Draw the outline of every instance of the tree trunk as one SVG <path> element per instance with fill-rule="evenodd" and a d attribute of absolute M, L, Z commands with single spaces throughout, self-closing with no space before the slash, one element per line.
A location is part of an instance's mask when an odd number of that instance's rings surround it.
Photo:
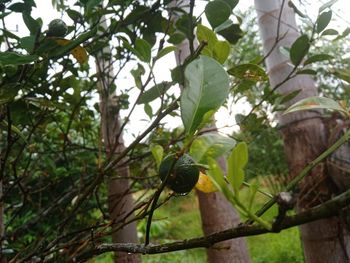
<path fill-rule="evenodd" d="M 203 193 L 197 190 L 201 215 L 203 231 L 205 235 L 208 235 L 219 231 L 237 226 L 240 221 L 240 219 L 237 213 L 232 206 L 221 193 L 217 192 L 213 193 Z M 250 262 L 250 259 L 245 240 L 244 238 L 237 238 L 218 243 L 207 249 L 208 262 L 213 263 L 219 262 L 222 263 L 245 263 Z"/>
<path fill-rule="evenodd" d="M 271 87 L 275 86 L 283 81 L 293 69 L 288 58 L 278 52 L 281 46 L 289 47 L 299 35 L 296 24 L 294 11 L 282 0 L 255 0 L 255 6 L 257 11 L 259 26 L 264 48 L 264 53 L 267 54 L 274 48 L 266 60 Z M 327 130 L 321 119 L 321 113 L 317 111 L 302 111 L 279 116 L 279 121 L 281 125 L 285 151 L 288 162 L 291 177 L 295 176 L 310 162 L 326 149 Z M 343 221 L 338 217 L 329 218 L 300 226 L 306 262 L 348 262 L 350 250 L 349 234 Z M 330 198 L 333 190 L 333 185 L 323 163 L 317 167 L 300 183 L 299 188 L 297 209 L 301 210 L 318 204 Z M 300 89 L 301 91 L 298 96 L 285 104 L 288 106 L 303 98 L 317 95 L 317 89 L 313 80 L 308 75 L 299 75 L 285 82 L 278 90 L 282 94 L 288 94 L 293 91 Z M 275 47 L 277 32 L 282 40 L 278 42 Z M 279 15 L 283 4 L 283 11 L 279 22 Z"/>
<path fill-rule="evenodd" d="M 119 109 L 116 100 L 116 94 L 110 92 L 109 87 L 111 86 L 113 79 L 113 68 L 110 60 L 105 60 L 100 58 L 96 58 L 96 65 L 99 78 L 100 103 L 101 117 L 101 131 L 108 157 L 119 154 L 124 148 L 124 143 L 121 136 L 117 137 L 121 132 L 120 129 Z M 130 192 L 129 179 L 128 181 L 129 171 L 128 165 L 114 169 L 114 174 L 108 178 L 108 201 L 109 213 L 115 229 L 124 223 L 126 219 L 134 216 L 131 212 L 133 208 L 133 198 Z M 112 241 L 115 243 L 120 243 L 137 242 L 137 236 L 136 223 L 134 222 L 125 226 L 119 230 L 112 233 Z M 115 263 L 137 263 L 141 262 L 141 256 L 138 254 L 131 254 L 124 252 L 115 252 Z M 110 48 L 104 48 L 103 53 L 111 54 Z M 111 179 L 116 176 L 118 176 L 118 179 Z M 106 24 L 102 24 L 102 26 L 106 26 Z"/>
<path fill-rule="evenodd" d="M 202 228 L 205 235 L 207 235 L 236 226 L 241 222 L 238 214 L 234 208 L 220 192 L 210 193 L 203 193 L 199 191 L 196 191 L 197 193 L 201 215 L 202 223 Z M 207 249 L 208 263 L 247 263 L 251 262 L 246 243 L 244 238 L 239 238 L 218 243 Z M 176 60 L 178 65 L 183 63 L 184 61 L 190 54 L 189 42 L 186 40 L 178 45 L 178 50 L 176 53 Z M 189 0 L 184 1 L 180 1 L 182 6 L 189 6 Z M 171 5 L 176 5 L 177 1 L 173 1 Z M 198 46 L 196 42 L 194 46 Z"/>

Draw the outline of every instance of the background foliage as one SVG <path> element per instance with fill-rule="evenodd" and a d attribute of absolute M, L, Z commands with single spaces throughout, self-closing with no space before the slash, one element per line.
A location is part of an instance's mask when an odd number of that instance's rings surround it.
<path fill-rule="evenodd" d="M 243 14 L 235 11 L 236 1 L 211 1 L 203 10 L 209 25 L 201 25 L 201 19 L 183 11 L 181 7 L 169 8 L 168 1 L 113 1 L 77 0 L 73 6 L 64 1 L 55 1 L 57 8 L 68 15 L 68 31 L 64 39 L 47 36 L 47 28 L 40 17 L 32 17 L 32 11 L 38 4 L 34 0 L 17 2 L 2 0 L 0 4 L 2 23 L 0 42 L 0 115 L 1 179 L 3 190 L 1 201 L 4 205 L 5 236 L 2 243 L 9 258 L 17 257 L 24 261 L 36 256 L 64 262 L 90 237 L 97 242 L 110 241 L 110 220 L 107 207 L 107 192 L 105 180 L 96 185 L 80 203 L 80 198 L 100 174 L 110 175 L 105 169 L 110 163 L 100 135 L 100 111 L 96 97 L 108 97 L 116 91 L 113 102 L 122 113 L 121 124 L 125 125 L 129 122 L 136 107 L 141 107 L 153 125 L 151 131 L 143 136 L 135 135 L 139 142 L 128 150 L 125 157 L 132 174 L 132 187 L 139 204 L 149 201 L 150 194 L 160 184 L 150 146 L 159 145 L 164 152 L 194 151 L 190 144 L 195 140 L 207 140 L 197 132 L 206 126 L 221 105 L 228 107 L 229 100 L 236 104 L 242 100 L 255 109 L 249 114 L 243 112 L 235 116 L 240 130 L 230 134 L 230 138 L 218 135 L 218 139 L 229 143 L 230 149 L 215 148 L 219 152 L 211 153 L 213 158 L 232 149 L 235 140 L 248 142 L 249 160 L 246 169 L 246 179 L 260 181 L 264 191 L 278 192 L 285 182 L 287 168 L 282 151 L 283 145 L 275 121 L 275 114 L 285 110 L 281 105 L 296 94 L 284 97 L 273 91 L 268 82 L 252 10 Z M 297 65 L 305 56 L 309 59 L 308 72 L 319 82 L 320 94 L 349 103 L 349 59 L 339 55 L 349 52 L 348 29 L 342 32 L 333 32 L 326 28 L 328 18 L 320 15 L 318 20 L 302 28 L 303 32 L 315 38 L 307 54 L 295 48 L 289 52 L 293 62 Z M 156 241 L 182 239 L 200 235 L 198 208 L 193 203 L 193 196 L 182 198 L 176 197 L 157 210 L 153 220 L 151 236 Z M 302 262 L 297 230 L 293 229 L 284 235 L 249 238 L 249 244 L 255 262 Z M 173 55 L 177 45 L 185 39 L 192 41 L 195 37 L 206 44 L 197 48 L 190 46 L 191 54 L 183 64 L 171 70 L 171 79 L 159 81 L 153 69 L 165 55 Z M 116 71 L 113 78 L 118 79 L 127 71 L 134 82 L 126 87 L 116 84 L 98 90 L 99 75 L 95 71 L 94 58 L 107 56 Z M 189 262 L 203 262 L 205 255 L 201 249 L 170 254 L 163 258 L 173 262 L 185 255 Z M 10 30 L 6 19 L 14 14 L 20 15 L 28 30 L 25 37 Z M 170 129 L 160 120 L 162 115 L 182 116 L 184 127 Z M 137 223 L 141 242 L 145 234 L 145 219 Z M 145 256 L 146 262 L 160 262 L 158 256 Z M 112 54 L 100 54 L 106 46 L 111 46 Z M 178 84 L 185 86 L 180 99 Z M 179 17 L 176 21 L 169 18 L 176 12 Z M 258 198 L 254 204 L 255 211 L 261 202 Z M 272 219 L 276 211 L 272 210 L 267 219 Z M 107 20 L 107 29 L 99 26 Z M 244 193 L 242 198 L 248 198 L 248 193 Z M 268 250 L 261 245 L 268 244 Z M 301 46 L 306 45 L 301 38 Z"/>

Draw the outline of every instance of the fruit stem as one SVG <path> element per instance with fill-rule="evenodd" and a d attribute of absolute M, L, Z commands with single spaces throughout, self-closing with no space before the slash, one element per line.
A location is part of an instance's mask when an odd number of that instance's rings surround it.
<path fill-rule="evenodd" d="M 150 240 L 150 232 L 153 214 L 157 206 L 157 203 L 161 193 L 164 189 L 175 165 L 176 161 L 176 159 L 174 159 L 167 174 L 162 182 L 162 183 L 155 193 L 152 202 L 147 221 L 146 227 L 145 242 L 145 246 L 147 246 L 149 244 Z"/>

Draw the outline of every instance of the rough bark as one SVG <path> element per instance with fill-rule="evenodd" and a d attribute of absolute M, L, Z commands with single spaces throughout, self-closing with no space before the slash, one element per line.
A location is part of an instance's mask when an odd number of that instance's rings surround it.
<path fill-rule="evenodd" d="M 208 194 L 197 191 L 202 222 L 202 228 L 205 235 L 212 234 L 228 228 L 232 228 L 236 226 L 240 223 L 240 219 L 238 213 L 221 193 L 217 192 Z M 214 246 L 207 249 L 208 262 L 211 263 L 244 263 L 250 263 L 250 258 L 244 238 L 238 238 L 229 240 L 215 244 Z M 176 60 L 178 65 L 183 63 L 186 58 L 190 55 L 190 51 L 189 42 L 186 40 L 178 45 L 178 50 L 176 53 Z M 185 1 L 180 1 L 182 6 L 189 6 L 189 0 Z M 176 5 L 177 1 L 173 1 L 171 5 Z M 198 43 L 194 43 L 195 48 Z"/>
<path fill-rule="evenodd" d="M 274 87 L 286 78 L 294 68 L 288 59 L 279 52 L 279 47 L 284 46 L 290 47 L 299 35 L 295 20 L 295 15 L 292 9 L 288 7 L 286 1 L 278 0 L 255 0 L 255 6 L 257 11 L 259 26 L 265 54 L 267 54 L 274 48 L 266 60 L 267 67 L 271 86 Z M 296 113 L 278 116 L 284 141 L 284 146 L 291 177 L 296 175 L 310 162 L 327 148 L 327 131 L 321 118 L 321 113 L 317 111 L 301 111 Z M 328 262 L 349 262 L 350 244 L 349 233 L 340 217 L 320 220 L 301 226 L 301 234 L 306 261 L 311 263 Z M 298 200 L 298 211 L 314 206 L 329 199 L 333 193 L 334 188 L 324 164 L 320 164 L 299 185 Z M 277 90 L 284 95 L 300 88 L 301 91 L 297 97 L 285 105 L 287 106 L 303 98 L 317 95 L 317 88 L 313 80 L 305 75 L 300 75 L 287 81 Z M 280 40 L 275 46 L 278 31 Z M 283 13 L 279 15 L 283 5 Z"/>
<path fill-rule="evenodd" d="M 108 87 L 112 84 L 113 76 L 113 69 L 110 61 L 99 58 L 97 58 L 96 63 L 100 79 L 99 83 L 100 97 L 101 123 L 101 130 L 102 136 L 108 157 L 119 154 L 124 148 L 124 143 L 121 135 L 117 138 L 121 133 L 120 128 L 119 110 L 118 105 L 115 100 L 116 96 L 114 93 L 111 94 Z M 109 177 L 107 182 L 108 186 L 108 201 L 109 213 L 115 229 L 125 222 L 128 217 L 133 217 L 133 213 L 129 213 L 133 210 L 133 198 L 130 192 L 129 180 L 127 179 L 129 176 L 129 170 L 128 166 L 123 166 L 115 169 L 113 174 Z M 137 242 L 137 236 L 136 223 L 134 222 L 112 233 L 112 241 L 115 243 L 120 243 Z M 115 263 L 137 263 L 141 262 L 141 256 L 137 254 L 132 254 L 125 252 L 115 252 Z M 110 48 L 104 48 L 103 53 L 111 54 Z M 117 179 L 112 179 L 112 177 L 117 177 Z"/>

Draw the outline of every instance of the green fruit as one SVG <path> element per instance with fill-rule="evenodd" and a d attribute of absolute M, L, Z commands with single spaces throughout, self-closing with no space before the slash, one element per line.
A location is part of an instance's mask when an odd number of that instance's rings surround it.
<path fill-rule="evenodd" d="M 60 19 L 55 19 L 51 21 L 48 26 L 47 36 L 52 37 L 63 37 L 67 34 L 68 28 L 65 22 Z"/>
<path fill-rule="evenodd" d="M 168 178 L 167 182 L 167 186 L 172 190 L 177 193 L 187 193 L 191 191 L 197 183 L 199 176 L 199 169 L 194 165 L 195 163 L 193 159 L 187 154 L 185 154 L 176 160 L 176 155 L 172 154 L 165 157 L 161 164 L 159 168 L 159 175 L 161 180 L 164 181 L 172 166 L 174 162 L 174 165 L 172 171 Z"/>

